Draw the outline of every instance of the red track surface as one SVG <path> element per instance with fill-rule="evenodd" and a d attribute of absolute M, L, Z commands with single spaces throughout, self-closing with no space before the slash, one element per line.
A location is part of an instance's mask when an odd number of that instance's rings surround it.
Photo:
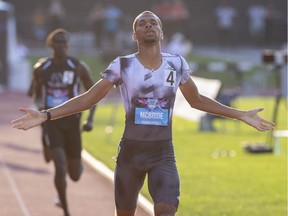
<path fill-rule="evenodd" d="M 32 106 L 33 102 L 24 93 L 14 93 L 2 92 L 0 95 L 0 216 L 59 216 L 63 215 L 62 210 L 54 205 L 53 201 L 56 195 L 56 191 L 53 184 L 53 177 L 54 169 L 52 163 L 46 164 L 43 159 L 40 138 L 40 128 L 34 128 L 26 132 L 13 129 L 10 124 L 11 120 L 21 116 L 21 113 L 17 110 L 20 106 L 25 107 Z M 85 169 L 79 182 L 75 183 L 67 177 L 68 183 L 68 187 L 67 191 L 70 210 L 72 216 L 114 216 L 114 207 L 113 184 L 86 164 Z M 144 212 L 139 206 L 136 216 L 149 216 L 149 214 Z"/>

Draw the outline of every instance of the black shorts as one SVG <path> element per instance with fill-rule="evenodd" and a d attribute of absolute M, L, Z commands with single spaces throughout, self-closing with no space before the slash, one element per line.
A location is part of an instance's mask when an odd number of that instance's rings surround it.
<path fill-rule="evenodd" d="M 117 158 L 115 173 L 115 204 L 118 209 L 129 210 L 135 209 L 137 205 L 138 194 L 143 185 L 147 173 L 149 192 L 155 204 L 162 202 L 171 204 L 178 208 L 179 203 L 180 191 L 179 187 L 180 187 L 179 177 L 176 165 L 173 145 L 171 140 L 157 141 L 150 142 L 142 141 L 134 141 L 122 139 L 119 146 L 119 150 Z"/>
<path fill-rule="evenodd" d="M 76 159 L 81 158 L 81 154 L 82 146 L 81 139 L 80 122 L 81 116 L 80 114 L 76 114 L 74 115 L 46 122 L 45 128 L 48 135 L 49 141 L 49 145 L 51 149 L 60 147 L 64 149 L 68 158 L 71 159 Z"/>

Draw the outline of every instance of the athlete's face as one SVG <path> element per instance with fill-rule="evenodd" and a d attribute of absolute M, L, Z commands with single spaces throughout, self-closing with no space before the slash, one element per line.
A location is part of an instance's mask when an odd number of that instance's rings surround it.
<path fill-rule="evenodd" d="M 65 55 L 68 47 L 67 42 L 68 42 L 67 40 L 67 36 L 63 33 L 59 33 L 57 34 L 52 38 L 52 42 L 51 44 L 53 49 L 55 53 L 55 54 L 60 55 Z"/>
<path fill-rule="evenodd" d="M 141 43 L 141 42 L 148 43 L 153 43 L 158 42 L 163 39 L 163 34 L 161 26 L 161 24 L 158 17 L 152 13 L 145 13 L 140 15 L 135 19 L 134 26 L 133 38 L 137 41 Z"/>

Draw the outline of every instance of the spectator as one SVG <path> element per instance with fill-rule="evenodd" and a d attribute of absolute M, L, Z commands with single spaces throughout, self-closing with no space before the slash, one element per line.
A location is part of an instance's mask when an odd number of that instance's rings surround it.
<path fill-rule="evenodd" d="M 215 9 L 215 13 L 217 18 L 218 36 L 219 45 L 223 46 L 227 46 L 230 45 L 233 40 L 233 32 L 235 17 L 237 16 L 237 12 L 234 8 L 230 6 L 226 3 L 223 4 Z"/>
<path fill-rule="evenodd" d="M 185 34 L 187 23 L 190 17 L 190 12 L 185 4 L 183 0 L 173 0 L 172 3 L 171 10 L 172 8 L 171 14 L 172 12 L 172 18 L 171 22 L 172 26 L 172 32 L 182 32 Z"/>
<path fill-rule="evenodd" d="M 20 37 L 18 37 L 17 44 L 17 58 L 16 56 L 17 61 L 21 62 L 22 61 L 27 58 L 28 52 L 29 54 L 29 49 Z"/>
<path fill-rule="evenodd" d="M 172 35 L 171 40 L 168 44 L 166 48 L 168 52 L 172 54 L 176 54 L 180 55 L 184 57 L 186 57 L 192 53 L 192 43 L 184 36 L 185 35 L 179 32 L 177 32 Z"/>
<path fill-rule="evenodd" d="M 96 2 L 89 15 L 89 21 L 90 21 L 92 25 L 92 29 L 94 33 L 95 39 L 95 44 L 97 48 L 101 48 L 101 46 L 103 38 L 103 29 L 104 13 L 104 9 L 102 3 Z"/>
<path fill-rule="evenodd" d="M 163 29 L 166 33 L 165 36 L 168 41 L 169 41 L 172 34 L 172 32 L 170 28 L 171 24 L 172 16 L 172 4 L 171 0 L 163 0 L 158 4 L 154 5 L 153 10 L 154 11 L 158 14 L 160 19 L 162 20 L 163 24 Z"/>
<path fill-rule="evenodd" d="M 283 15 L 280 12 L 274 5 L 273 3 L 269 3 L 267 7 L 266 25 L 265 38 L 265 43 L 266 43 L 273 46 L 279 37 L 278 35 L 281 31 L 280 32 L 281 27 L 280 26 L 281 20 Z M 285 34 L 286 41 L 287 43 L 287 22 L 286 24 L 286 36 Z M 287 16 L 283 18 L 287 20 Z"/>
<path fill-rule="evenodd" d="M 117 47 L 116 38 L 117 33 L 120 31 L 123 12 L 116 6 L 110 3 L 105 7 L 104 12 L 104 17 L 103 28 L 105 35 L 105 39 L 107 39 L 107 44 L 109 44 L 109 47 L 113 47 L 113 48 Z"/>
<path fill-rule="evenodd" d="M 45 25 L 46 23 L 45 12 L 43 8 L 44 7 L 37 7 L 33 14 L 32 15 L 32 30 L 34 39 L 37 39 L 35 40 L 42 43 L 45 39 L 46 37 L 46 32 Z"/>
<path fill-rule="evenodd" d="M 62 28 L 64 23 L 64 18 L 66 14 L 65 9 L 61 1 L 62 0 L 52 0 L 52 1 L 49 8 L 48 9 L 48 15 L 47 13 L 48 21 L 48 32 L 50 32 L 56 29 L 57 28 Z"/>
<path fill-rule="evenodd" d="M 170 41 L 172 36 L 175 32 L 181 32 L 185 31 L 187 23 L 186 23 L 190 16 L 190 13 L 183 1 L 184 0 L 164 0 L 159 4 L 155 5 L 153 8 L 154 11 L 159 14 L 159 16 L 163 21 L 163 26 L 168 27 L 165 29 L 167 41 Z"/>
<path fill-rule="evenodd" d="M 250 36 L 253 41 L 254 44 L 263 44 L 263 41 L 265 33 L 265 22 L 267 15 L 267 10 L 263 5 L 256 1 L 255 1 L 253 5 L 252 5 L 248 8 L 247 12 L 249 19 L 249 32 Z"/>

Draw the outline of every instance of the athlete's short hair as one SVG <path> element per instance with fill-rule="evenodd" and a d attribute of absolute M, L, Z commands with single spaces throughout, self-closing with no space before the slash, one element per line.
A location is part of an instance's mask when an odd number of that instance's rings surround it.
<path fill-rule="evenodd" d="M 136 25 L 139 19 L 139 17 L 143 15 L 144 14 L 151 14 L 155 16 L 157 21 L 158 21 L 159 24 L 162 29 L 162 23 L 160 19 L 157 15 L 150 11 L 145 11 L 141 13 L 134 19 L 133 26 L 133 31 L 135 31 Z"/>
<path fill-rule="evenodd" d="M 66 30 L 62 28 L 58 28 L 54 30 L 50 33 L 49 34 L 46 39 L 46 45 L 50 48 L 52 48 L 53 38 L 56 36 L 54 35 L 60 34 L 64 34 L 68 43 L 69 39 L 69 32 Z"/>

